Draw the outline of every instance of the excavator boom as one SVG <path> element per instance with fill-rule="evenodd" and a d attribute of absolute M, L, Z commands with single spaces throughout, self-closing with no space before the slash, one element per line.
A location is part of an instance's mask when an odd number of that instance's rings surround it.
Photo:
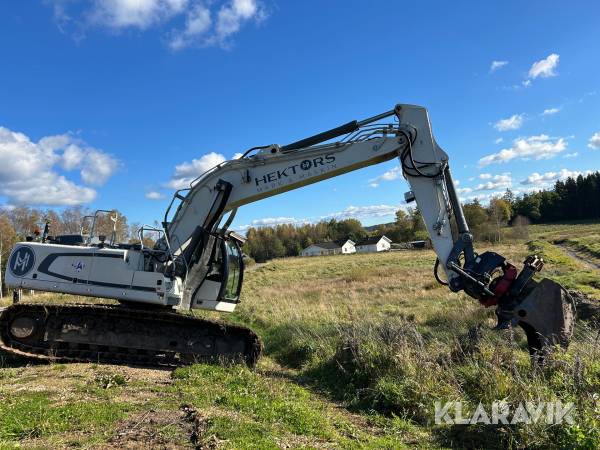
<path fill-rule="evenodd" d="M 450 291 L 463 291 L 486 306 L 496 306 L 499 328 L 520 324 L 526 331 L 532 354 L 548 344 L 567 344 L 573 328 L 573 309 L 563 288 L 547 278 L 537 285 L 532 279 L 544 264 L 537 256 L 528 257 L 521 272 L 495 252 L 475 253 L 473 239 L 458 198 L 446 154 L 434 140 L 426 108 L 412 105 L 396 105 L 393 109 L 364 120 L 352 122 L 284 146 L 275 144 L 250 148 L 241 158 L 221 163 L 192 181 L 189 187 L 176 192 L 163 220 L 161 238 L 152 249 L 139 244 L 121 244 L 102 236 L 43 236 L 40 242 L 23 242 L 16 245 L 7 264 L 6 284 L 18 291 L 22 288 L 117 299 L 129 308 L 88 307 L 82 310 L 54 307 L 43 312 L 37 307 L 20 304 L 12 306 L 0 314 L 0 346 L 46 358 L 73 353 L 77 359 L 97 358 L 102 354 L 123 354 L 123 349 L 151 356 L 140 359 L 182 362 L 197 358 L 239 357 L 254 365 L 261 343 L 253 332 L 238 329 L 226 332 L 228 326 L 205 322 L 181 327 L 181 334 L 173 331 L 173 310 L 203 309 L 232 312 L 239 301 L 244 269 L 241 247 L 245 238 L 229 230 L 238 207 L 365 167 L 397 158 L 411 190 L 404 195 L 407 202 L 416 201 L 437 256 L 435 275 L 442 269 Z M 146 311 L 151 307 L 161 312 L 139 315 L 139 320 L 132 321 L 131 309 Z M 164 339 L 148 339 L 148 331 L 155 323 L 155 332 Z M 212 350 L 201 352 L 196 344 L 201 341 Z M 110 339 L 104 329 L 111 323 L 115 324 Z M 128 331 L 128 323 L 135 323 L 139 333 Z M 200 337 L 193 330 L 206 329 Z M 81 311 L 83 319 L 77 320 L 77 311 Z M 92 230 L 98 217 L 93 217 Z M 171 357 L 160 359 L 167 352 Z"/>

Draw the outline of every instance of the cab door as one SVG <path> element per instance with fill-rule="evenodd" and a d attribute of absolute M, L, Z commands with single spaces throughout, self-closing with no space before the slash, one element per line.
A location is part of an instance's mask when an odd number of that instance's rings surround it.
<path fill-rule="evenodd" d="M 239 243 L 233 239 L 223 240 L 224 247 L 223 252 L 224 257 L 223 260 L 225 266 L 224 289 L 222 296 L 222 301 L 234 303 L 238 303 L 243 280 L 243 272 L 244 268 L 243 257 Z"/>

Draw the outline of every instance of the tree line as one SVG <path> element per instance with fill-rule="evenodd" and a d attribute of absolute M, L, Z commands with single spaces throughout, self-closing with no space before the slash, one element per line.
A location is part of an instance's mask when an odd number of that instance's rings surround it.
<path fill-rule="evenodd" d="M 247 240 L 244 246 L 244 252 L 258 262 L 262 262 L 275 258 L 294 256 L 298 256 L 303 249 L 313 244 L 344 239 L 349 239 L 356 243 L 370 236 L 384 235 L 391 239 L 393 243 L 400 243 L 418 240 L 428 240 L 428 235 L 420 211 L 416 208 L 409 208 L 405 210 L 397 210 L 394 222 L 378 225 L 374 228 L 365 229 L 359 220 L 353 219 L 321 221 L 315 224 L 292 225 L 288 224 L 256 228 L 249 228 L 246 234 Z M 477 199 L 462 206 L 471 230 L 477 239 L 497 242 L 501 240 L 502 234 L 501 230 L 507 225 L 512 215 L 511 199 L 507 198 L 499 198 L 490 200 L 489 205 L 483 206 Z"/>
<path fill-rule="evenodd" d="M 544 223 L 561 221 L 600 220 L 600 171 L 556 182 L 552 189 L 516 196 L 509 190 L 500 198 L 493 198 L 488 205 L 483 205 L 476 199 L 464 204 L 463 209 L 468 223 L 476 239 L 499 242 L 503 237 L 502 229 L 511 224 L 512 237 L 526 237 L 526 224 L 531 223 Z M 426 239 L 428 236 L 418 209 L 397 210 L 395 222 L 379 225 L 374 229 L 365 230 L 360 221 L 353 219 L 323 221 L 315 224 L 290 225 L 284 224 L 271 227 L 249 228 L 246 233 L 247 241 L 244 247 L 244 252 L 259 262 L 274 258 L 299 255 L 304 248 L 316 243 L 348 238 L 357 243 L 371 235 L 385 235 L 396 243 Z M 50 221 L 50 235 L 80 234 L 83 218 L 92 214 L 91 210 L 78 206 L 59 210 L 31 208 L 24 206 L 0 209 L 0 242 L 2 249 L 3 270 L 8 256 L 14 244 L 32 234 L 37 230 L 41 231 L 46 221 Z M 114 210 L 119 217 L 115 238 L 119 242 L 138 242 L 139 223 L 130 223 L 124 214 Z M 95 234 L 111 235 L 113 225 L 107 214 L 98 221 Z M 153 246 L 149 238 L 145 245 Z"/>
<path fill-rule="evenodd" d="M 543 223 L 563 221 L 592 220 L 600 220 L 600 172 L 557 181 L 552 189 L 515 196 L 509 188 L 502 197 L 490 199 L 489 204 L 483 205 L 477 198 L 462 205 L 468 225 L 476 240 L 494 242 L 499 242 L 507 236 L 513 238 L 526 238 L 528 234 L 527 225 L 531 223 Z M 316 224 L 305 224 L 298 226 L 286 224 L 272 227 L 250 228 L 247 232 L 247 241 L 243 249 L 248 255 L 260 262 L 274 258 L 299 255 L 302 250 L 312 244 L 322 242 L 348 238 L 356 242 L 370 235 L 385 235 L 396 243 L 428 238 L 419 210 L 414 208 L 406 211 L 399 210 L 393 223 L 379 225 L 373 230 L 367 231 L 357 219 L 323 221 Z M 511 226 L 508 233 L 504 232 L 507 226 Z"/>
<path fill-rule="evenodd" d="M 379 235 L 384 234 L 394 242 L 400 242 L 426 238 L 427 234 L 419 210 L 414 208 L 406 211 L 400 210 L 396 212 L 396 222 L 380 225 L 376 229 L 369 231 L 364 228 L 360 221 L 352 219 L 322 221 L 314 224 L 309 223 L 300 225 L 284 224 L 269 227 L 249 228 L 246 233 L 247 240 L 244 246 L 244 252 L 258 262 L 263 262 L 270 259 L 291 256 L 298 256 L 303 249 L 313 244 L 344 239 L 349 239 L 357 243 L 371 235 Z"/>
<path fill-rule="evenodd" d="M 595 220 L 600 218 L 600 171 L 585 175 L 580 175 L 575 178 L 570 177 L 563 181 L 557 181 L 552 189 L 523 195 L 513 200 L 512 204 L 513 212 L 513 219 L 518 216 L 525 217 L 533 223 L 544 223 L 562 221 Z"/>

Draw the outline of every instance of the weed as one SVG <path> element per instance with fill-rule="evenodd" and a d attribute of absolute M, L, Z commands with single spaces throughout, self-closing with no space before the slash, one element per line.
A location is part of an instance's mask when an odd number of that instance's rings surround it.
<path fill-rule="evenodd" d="M 104 389 L 108 389 L 112 387 L 119 386 L 123 386 L 127 384 L 127 380 L 122 374 L 114 373 L 101 373 L 96 376 L 95 381 L 100 388 Z"/>

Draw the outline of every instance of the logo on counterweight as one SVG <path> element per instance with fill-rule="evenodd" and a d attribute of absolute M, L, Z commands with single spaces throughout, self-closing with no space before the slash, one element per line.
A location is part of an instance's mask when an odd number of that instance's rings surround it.
<path fill-rule="evenodd" d="M 16 276 L 21 277 L 28 273 L 33 267 L 35 262 L 35 255 L 32 249 L 26 246 L 22 246 L 14 251 L 9 261 L 9 270 Z"/>

